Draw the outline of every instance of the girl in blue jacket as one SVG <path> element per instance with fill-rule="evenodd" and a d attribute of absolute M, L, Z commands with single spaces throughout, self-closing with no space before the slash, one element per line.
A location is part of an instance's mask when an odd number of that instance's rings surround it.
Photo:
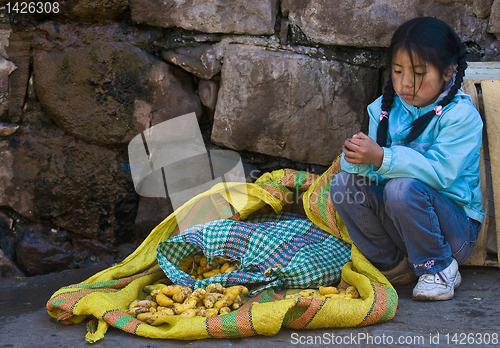
<path fill-rule="evenodd" d="M 369 106 L 369 134 L 358 133 L 344 142 L 341 164 L 342 170 L 332 181 L 331 198 L 355 245 L 394 285 L 407 284 L 419 278 L 412 295 L 415 300 L 449 300 L 462 280 L 457 265 L 467 259 L 474 247 L 483 217 L 479 164 L 483 122 L 468 96 L 462 91 L 461 87 L 466 67 L 465 49 L 456 33 L 446 23 L 434 18 L 426 17 L 411 20 L 400 26 L 394 33 L 389 50 L 390 75 L 382 96 Z"/>

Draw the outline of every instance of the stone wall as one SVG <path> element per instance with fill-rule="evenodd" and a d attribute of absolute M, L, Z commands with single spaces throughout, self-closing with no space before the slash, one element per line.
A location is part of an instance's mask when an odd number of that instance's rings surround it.
<path fill-rule="evenodd" d="M 320 173 L 339 155 L 343 140 L 355 132 L 367 129 L 366 107 L 381 91 L 386 61 L 385 52 L 393 32 L 402 22 L 417 16 L 435 16 L 449 23 L 465 42 L 470 61 L 500 61 L 500 0 L 418 0 L 411 2 L 388 0 L 329 1 L 325 0 L 161 0 L 60 0 L 57 14 L 17 14 L 0 7 L 0 275 L 41 274 L 68 268 L 119 262 L 137 246 L 153 227 L 173 211 L 168 199 L 139 197 L 134 191 L 126 146 L 132 138 L 154 125 L 191 112 L 196 113 L 208 149 L 231 149 L 241 154 L 249 181 L 255 180 L 260 173 L 284 167 Z"/>

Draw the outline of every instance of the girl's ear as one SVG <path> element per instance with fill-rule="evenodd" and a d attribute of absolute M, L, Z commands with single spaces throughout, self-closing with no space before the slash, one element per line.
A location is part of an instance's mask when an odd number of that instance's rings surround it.
<path fill-rule="evenodd" d="M 444 75 L 443 77 L 446 82 L 450 81 L 453 77 L 455 70 L 454 62 L 453 64 L 452 62 L 446 69 L 445 67 Z"/>

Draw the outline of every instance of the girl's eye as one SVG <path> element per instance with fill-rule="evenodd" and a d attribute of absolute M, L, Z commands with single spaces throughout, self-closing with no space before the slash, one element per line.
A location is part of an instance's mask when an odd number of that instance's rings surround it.
<path fill-rule="evenodd" d="M 426 75 L 425 74 L 425 72 L 415 72 L 415 75 L 420 76 Z"/>
<path fill-rule="evenodd" d="M 393 72 L 396 74 L 400 74 L 402 72 L 400 71 L 394 70 Z"/>

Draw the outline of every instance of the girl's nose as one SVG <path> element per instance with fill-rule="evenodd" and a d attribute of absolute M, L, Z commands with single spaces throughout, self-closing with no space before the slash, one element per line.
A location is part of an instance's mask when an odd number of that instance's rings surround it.
<path fill-rule="evenodd" d="M 402 85 L 405 87 L 413 87 L 414 79 L 414 78 L 413 74 L 406 72 L 403 73 Z"/>

